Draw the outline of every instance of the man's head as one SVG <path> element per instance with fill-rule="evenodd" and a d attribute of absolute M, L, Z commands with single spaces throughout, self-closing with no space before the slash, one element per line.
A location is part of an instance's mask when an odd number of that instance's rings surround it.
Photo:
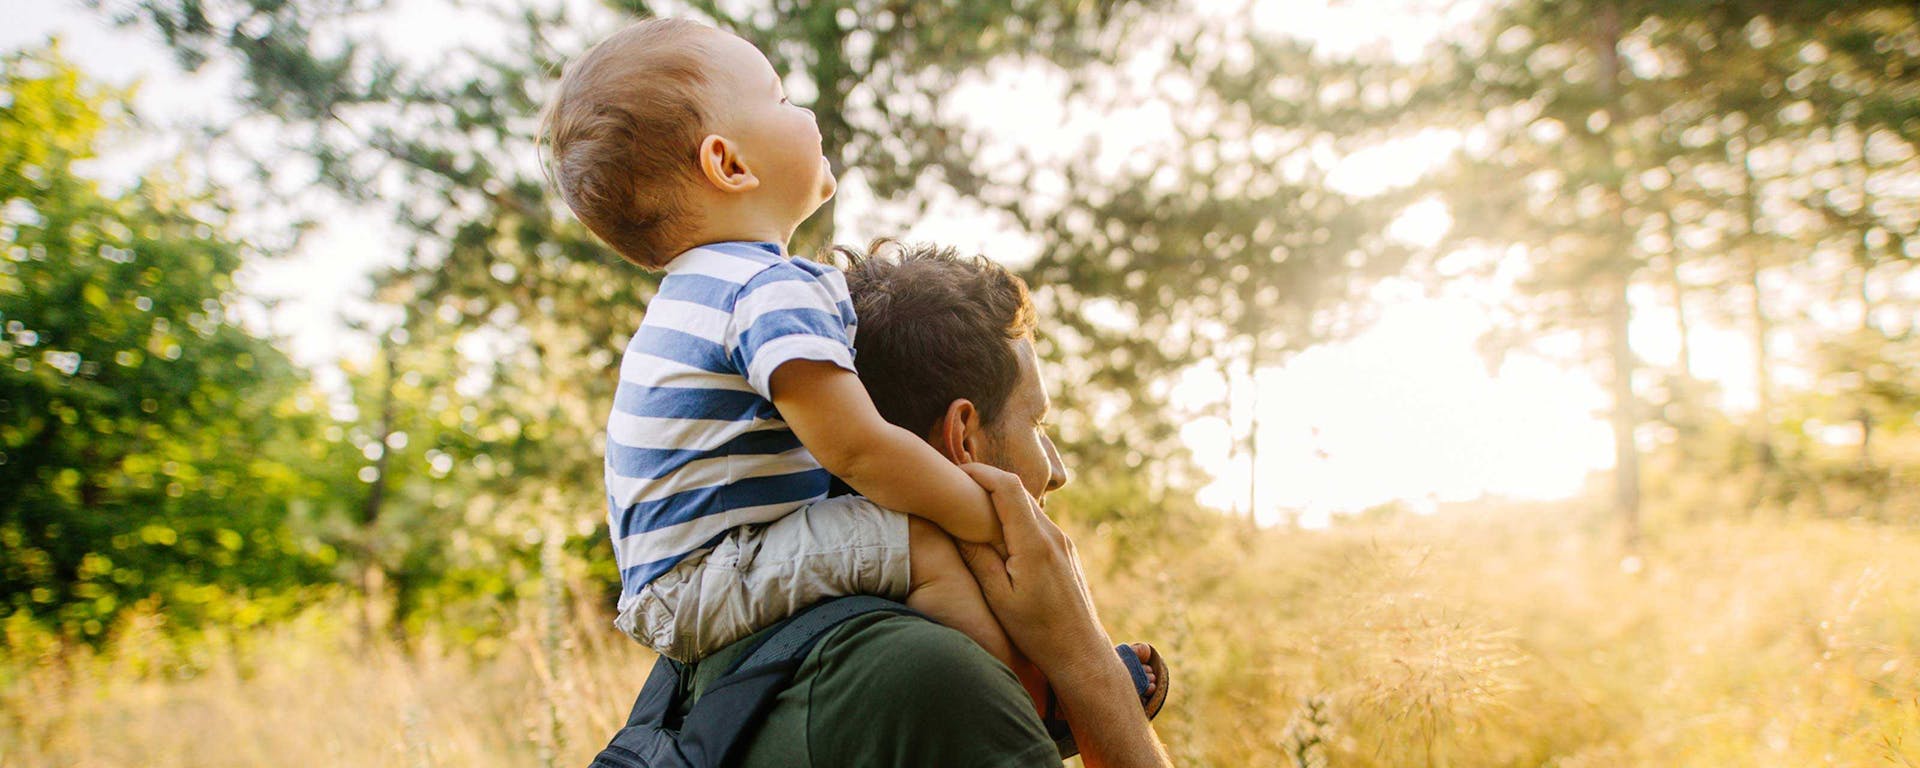
<path fill-rule="evenodd" d="M 553 178 L 563 199 L 585 225 L 631 263 L 659 269 L 684 249 L 701 244 L 716 226 L 724 236 L 742 218 L 750 219 L 748 232 L 773 231 L 782 240 L 834 192 L 835 182 L 821 150 L 821 135 L 811 111 L 787 101 L 782 82 L 763 53 L 736 36 L 686 20 L 650 19 L 635 23 L 598 44 L 569 65 L 542 118 L 541 138 L 551 147 Z"/>
<path fill-rule="evenodd" d="M 961 257 L 951 249 L 879 241 L 865 254 L 847 249 L 839 251 L 852 262 L 846 274 L 859 322 L 856 340 L 856 368 L 879 413 L 890 422 L 923 437 L 955 462 L 980 461 L 1017 475 L 1036 499 L 1066 483 L 1068 475 L 1046 430 L 1050 401 L 1040 380 L 1032 340 L 1037 318 L 1023 281 L 998 265 L 981 257 Z"/>

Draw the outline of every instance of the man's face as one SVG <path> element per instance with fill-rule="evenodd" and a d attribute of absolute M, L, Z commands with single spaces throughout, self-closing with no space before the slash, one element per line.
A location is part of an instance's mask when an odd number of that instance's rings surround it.
<path fill-rule="evenodd" d="M 1068 480 L 1068 473 L 1050 436 L 1047 420 L 1050 409 L 1050 400 L 1040 380 L 1036 356 L 1029 339 L 1012 341 L 1019 364 L 1018 382 L 993 423 L 983 425 L 985 440 L 980 458 L 983 462 L 1018 476 L 1029 493 L 1043 503 L 1046 494 L 1063 486 Z"/>

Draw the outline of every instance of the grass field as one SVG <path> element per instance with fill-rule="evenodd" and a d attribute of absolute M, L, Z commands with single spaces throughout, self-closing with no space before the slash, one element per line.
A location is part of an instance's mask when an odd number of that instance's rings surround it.
<path fill-rule="evenodd" d="M 1119 524 L 1074 530 L 1115 638 L 1151 640 L 1171 656 L 1177 688 L 1158 728 L 1180 765 L 1193 766 L 1920 766 L 1920 530 L 1844 522 L 1754 521 L 1687 525 L 1657 531 L 1637 558 L 1626 558 L 1585 506 L 1563 505 L 1464 508 L 1322 531 L 1248 531 L 1223 522 L 1162 526 L 1148 535 Z M 652 659 L 609 629 L 598 605 L 557 597 L 503 618 L 509 629 L 475 643 L 429 628 L 404 642 L 362 632 L 352 601 L 333 601 L 297 620 L 243 636 L 210 634 L 182 649 L 153 624 L 130 624 L 110 647 L 96 653 L 14 635 L 0 678 L 0 767 L 445 766 L 582 766 L 619 724 Z"/>

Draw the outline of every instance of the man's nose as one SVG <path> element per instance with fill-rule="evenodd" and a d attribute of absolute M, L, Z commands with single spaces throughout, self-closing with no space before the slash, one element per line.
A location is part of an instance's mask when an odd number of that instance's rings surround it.
<path fill-rule="evenodd" d="M 1049 463 L 1049 478 L 1046 490 L 1050 492 L 1058 489 L 1068 483 L 1070 477 L 1059 452 L 1050 436 L 1043 436 L 1044 443 Z"/>

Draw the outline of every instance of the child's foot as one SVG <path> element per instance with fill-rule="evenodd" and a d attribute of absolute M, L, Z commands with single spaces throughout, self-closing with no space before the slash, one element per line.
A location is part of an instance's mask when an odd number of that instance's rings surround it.
<path fill-rule="evenodd" d="M 1167 664 L 1148 643 L 1133 643 L 1114 647 L 1119 661 L 1126 667 L 1147 718 L 1152 720 L 1165 704 L 1171 678 Z M 1046 706 L 1041 709 L 1044 724 L 1064 760 L 1079 752 L 1070 728 L 1053 692 L 1048 689 Z"/>
<path fill-rule="evenodd" d="M 1154 648 L 1148 643 L 1131 643 L 1127 645 L 1132 649 L 1141 664 L 1141 668 L 1147 680 L 1147 691 L 1142 697 L 1144 702 L 1150 700 L 1157 694 L 1158 676 L 1153 666 Z"/>

